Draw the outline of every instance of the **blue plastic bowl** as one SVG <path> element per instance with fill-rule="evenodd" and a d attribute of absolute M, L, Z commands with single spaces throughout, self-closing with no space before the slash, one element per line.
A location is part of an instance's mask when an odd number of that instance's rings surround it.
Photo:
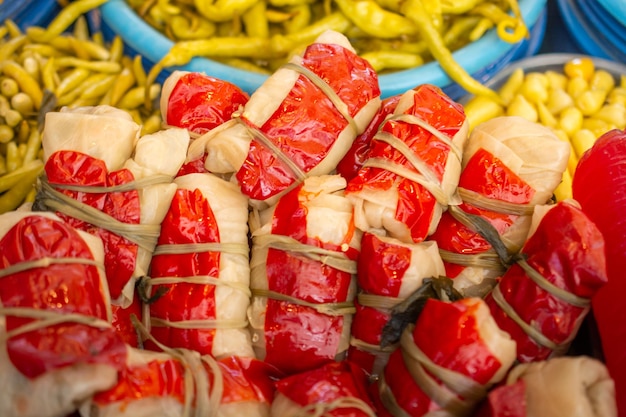
<path fill-rule="evenodd" d="M 608 19 L 608 16 L 597 15 L 599 10 L 593 2 L 570 0 L 558 0 L 559 9 L 567 30 L 580 48 L 583 53 L 596 57 L 619 62 L 626 62 L 626 48 L 621 40 L 621 32 L 619 37 L 613 30 L 626 31 L 626 27 L 619 25 L 619 29 L 612 25 L 607 25 L 603 19 Z"/>
<path fill-rule="evenodd" d="M 616 19 L 624 26 L 626 27 L 626 2 L 623 0 L 597 0 L 600 4 L 605 10 L 608 14 L 609 13 Z"/>
<path fill-rule="evenodd" d="M 56 15 L 62 8 L 56 0 L 5 0 L 0 3 L 0 21 L 11 20 L 23 30 L 30 26 L 39 26 L 44 27 L 53 20 Z"/>
<path fill-rule="evenodd" d="M 538 50 L 545 31 L 545 20 L 546 0 L 520 0 L 520 9 L 527 25 L 532 28 L 532 36 L 523 42 L 512 45 L 499 39 L 495 30 L 491 30 L 480 39 L 456 51 L 453 55 L 456 61 L 471 74 L 482 80 L 488 79 L 504 65 L 515 59 L 534 54 Z M 110 0 L 100 7 L 100 19 L 104 36 L 118 35 L 125 41 L 128 54 L 133 55 L 137 53 L 142 55 L 148 66 L 160 60 L 169 50 L 173 43 L 136 14 L 124 0 Z M 379 81 L 383 97 L 402 93 L 418 85 L 427 83 L 441 87 L 453 98 L 464 96 L 464 91 L 454 84 L 437 62 L 431 62 L 415 68 L 381 75 Z M 161 75 L 161 79 L 176 69 L 205 73 L 234 83 L 247 92 L 252 94 L 264 81 L 268 76 L 235 68 L 206 58 L 196 57 L 187 65 L 167 69 Z"/>

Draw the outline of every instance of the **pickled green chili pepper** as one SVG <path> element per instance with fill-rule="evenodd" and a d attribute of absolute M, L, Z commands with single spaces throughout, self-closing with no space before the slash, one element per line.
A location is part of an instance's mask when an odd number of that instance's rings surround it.
<path fill-rule="evenodd" d="M 306 5 L 314 2 L 314 0 L 268 0 L 268 3 L 272 6 L 278 7 L 293 6 Z"/>
<path fill-rule="evenodd" d="M 288 10 L 292 17 L 288 20 L 283 23 L 283 25 L 286 34 L 296 33 L 302 30 L 310 24 L 312 19 L 312 13 L 309 4 L 300 4 L 290 7 Z"/>
<path fill-rule="evenodd" d="M 7 76 L 12 77 L 18 84 L 21 90 L 30 96 L 36 109 L 39 109 L 43 98 L 43 92 L 37 80 L 34 79 L 23 67 L 13 60 L 6 60 L 1 63 L 2 72 Z"/>
<path fill-rule="evenodd" d="M 124 54 L 124 43 L 122 39 L 118 34 L 112 40 L 110 45 L 109 52 L 109 61 L 116 62 L 120 62 Z"/>
<path fill-rule="evenodd" d="M 338 32 L 345 33 L 352 25 L 351 21 L 341 12 L 335 12 L 320 19 L 314 22 L 310 25 L 297 32 L 283 35 L 279 34 L 271 36 L 271 47 L 277 56 L 284 55 L 299 46 L 313 42 L 317 37 L 327 30 L 333 30 Z"/>
<path fill-rule="evenodd" d="M 109 73 L 119 73 L 121 70 L 121 64 L 118 62 L 106 61 L 93 61 L 80 59 L 72 56 L 64 56 L 56 59 L 56 63 L 57 67 L 78 67 L 83 68 L 94 71 Z"/>
<path fill-rule="evenodd" d="M 19 49 L 27 43 L 28 39 L 26 35 L 20 35 L 15 37 L 14 37 L 3 43 L 0 47 L 0 62 L 1 62 L 9 58 Z"/>
<path fill-rule="evenodd" d="M 460 16 L 455 18 L 450 26 L 443 35 L 443 40 L 446 45 L 454 45 L 454 43 L 468 38 L 469 33 L 473 30 L 480 21 L 480 17 L 474 16 Z"/>
<path fill-rule="evenodd" d="M 216 25 L 204 18 L 201 18 L 197 16 L 188 16 L 179 15 L 170 17 L 171 18 L 169 27 L 172 33 L 174 38 L 182 40 L 187 40 L 212 37 L 216 32 Z"/>
<path fill-rule="evenodd" d="M 470 13 L 476 15 L 482 16 L 491 20 L 496 25 L 499 38 L 509 43 L 515 43 L 520 41 L 528 35 L 528 30 L 523 22 L 522 18 L 515 17 L 508 14 L 498 6 L 492 3 L 483 3 L 476 6 Z"/>
<path fill-rule="evenodd" d="M 360 1 L 346 0 L 334 0 L 343 14 L 365 33 L 378 38 L 396 38 L 407 35 L 416 35 L 417 29 L 412 21 L 401 15 L 384 9 L 377 4 L 374 0 L 364 0 Z"/>
<path fill-rule="evenodd" d="M 184 65 L 188 63 L 195 57 L 225 57 L 229 58 L 238 57 L 269 58 L 268 54 L 271 50 L 270 39 L 264 38 L 248 38 L 244 43 L 240 37 L 215 37 L 210 39 L 200 40 L 181 41 L 174 44 L 165 56 L 151 68 L 147 76 L 146 85 L 150 85 L 154 83 L 158 75 L 164 68 Z M 146 100 L 144 104 L 146 108 L 151 109 L 151 98 L 146 95 Z"/>
<path fill-rule="evenodd" d="M 212 21 L 219 22 L 228 21 L 240 16 L 247 10 L 260 0 L 217 0 L 214 2 L 210 0 L 194 0 L 194 4 L 196 8 L 203 16 Z"/>
<path fill-rule="evenodd" d="M 84 15 L 88 12 L 100 6 L 109 0 L 78 0 L 70 3 L 62 9 L 48 26 L 45 31 L 35 34 L 29 36 L 37 42 L 47 42 L 59 36 L 65 31 L 80 17 Z"/>
<path fill-rule="evenodd" d="M 378 72 L 388 69 L 406 69 L 416 67 L 421 65 L 424 63 L 423 58 L 419 55 L 398 51 L 382 50 L 380 51 L 374 51 L 361 54 L 361 57 L 369 62 L 372 67 Z"/>
<path fill-rule="evenodd" d="M 68 73 L 58 85 L 55 92 L 56 96 L 62 96 L 69 92 L 73 90 L 84 82 L 89 77 L 91 73 L 88 69 L 77 67 L 72 70 Z"/>
<path fill-rule="evenodd" d="M 376 3 L 380 6 L 388 10 L 394 11 L 396 12 L 400 12 L 401 4 L 403 0 L 376 0 Z"/>
<path fill-rule="evenodd" d="M 269 23 L 266 17 L 266 3 L 263 1 L 259 1 L 250 8 L 241 16 L 245 27 L 246 34 L 250 37 L 269 38 Z"/>
<path fill-rule="evenodd" d="M 265 13 L 265 17 L 269 23 L 279 23 L 281 24 L 290 20 L 293 16 L 293 14 L 287 11 L 266 8 Z"/>
<path fill-rule="evenodd" d="M 508 26 L 506 23 L 502 25 L 498 25 L 498 34 L 500 38 L 510 43 L 520 42 L 522 38 L 529 38 L 529 31 L 525 23 L 517 0 L 505 0 L 509 5 L 510 10 L 512 11 L 515 18 L 515 22 L 512 26 Z"/>
<path fill-rule="evenodd" d="M 491 20 L 485 18 L 481 18 L 480 20 L 471 31 L 468 38 L 470 42 L 474 42 L 480 38 L 489 30 L 495 26 Z"/>
<path fill-rule="evenodd" d="M 426 11 L 423 6 L 422 0 L 407 0 L 403 5 L 402 10 L 405 15 L 414 22 L 422 37 L 428 44 L 430 52 L 450 78 L 455 81 L 468 92 L 477 95 L 484 95 L 493 99 L 497 102 L 502 101 L 496 92 L 477 81 L 460 65 L 455 60 L 452 54 L 443 41 L 442 37 L 432 24 Z"/>
<path fill-rule="evenodd" d="M 23 34 L 20 28 L 14 21 L 10 19 L 6 19 L 4 22 L 4 27 L 5 27 L 10 38 L 13 38 L 19 36 Z"/>
<path fill-rule="evenodd" d="M 454 14 L 458 15 L 463 14 L 468 12 L 475 7 L 485 0 L 443 0 L 441 6 L 442 4 L 442 12 L 446 14 Z"/>
<path fill-rule="evenodd" d="M 441 33 L 443 29 L 443 22 L 442 7 L 441 0 L 426 0 L 423 4 L 433 26 Z"/>

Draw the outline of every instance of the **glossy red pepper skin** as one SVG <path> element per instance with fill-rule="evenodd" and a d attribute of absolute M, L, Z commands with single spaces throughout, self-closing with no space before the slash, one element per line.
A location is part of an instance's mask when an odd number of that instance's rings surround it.
<path fill-rule="evenodd" d="M 434 299 L 428 299 L 417 321 L 412 335 L 415 343 L 427 357 L 440 366 L 467 376 L 480 384 L 486 384 L 492 378 L 502 365 L 498 359 L 481 337 L 478 328 L 476 313 L 478 305 L 470 299 L 465 299 L 455 302 L 446 302 Z M 403 359 L 402 351 L 398 349 L 392 353 L 384 372 L 386 382 L 393 393 L 399 405 L 411 416 L 421 416 L 430 411 L 440 408 L 422 391 L 409 374 Z"/>
<path fill-rule="evenodd" d="M 294 304 L 290 302 L 268 299 L 265 321 L 266 361 L 287 374 L 308 370 L 334 360 L 339 353 L 339 346 L 342 336 L 343 329 L 346 324 L 343 316 L 331 316 L 320 313 L 309 307 Z M 321 304 L 347 301 L 352 276 L 348 273 L 343 272 L 317 261 L 309 259 L 296 253 L 273 249 L 269 249 L 266 261 L 266 270 L 269 290 L 292 296 L 309 302 Z M 302 185 L 281 197 L 275 209 L 271 233 L 291 237 L 302 243 L 340 252 L 340 245 L 331 244 L 308 236 L 306 230 L 307 221 L 306 217 L 307 211 L 298 198 Z M 354 247 L 345 252 L 349 258 L 356 260 L 358 253 Z M 346 244 L 352 240 L 353 229 L 345 240 Z"/>
<path fill-rule="evenodd" d="M 276 383 L 276 391 L 302 406 L 318 403 L 331 403 L 346 397 L 353 397 L 361 400 L 366 404 L 373 408 L 374 406 L 369 396 L 366 375 L 362 370 L 346 361 L 332 362 L 311 370 L 283 378 Z M 355 408 L 338 408 L 329 412 L 325 415 L 337 417 L 362 417 L 368 415 L 364 412 Z"/>
<path fill-rule="evenodd" d="M 182 363 L 172 358 L 168 360 L 152 360 L 145 364 L 137 365 L 127 365 L 118 372 L 118 383 L 109 390 L 97 393 L 93 399 L 94 403 L 101 406 L 116 403 L 129 404 L 142 398 L 155 397 L 172 397 L 182 403 L 184 398 L 184 368 Z"/>
<path fill-rule="evenodd" d="M 357 175 L 367 158 L 371 142 L 373 138 L 386 118 L 394 112 L 401 95 L 395 95 L 382 101 L 381 106 L 376 114 L 364 132 L 356 137 L 350 149 L 341 161 L 337 165 L 336 172 L 349 181 Z"/>
<path fill-rule="evenodd" d="M 138 295 L 136 294 L 130 306 L 124 308 L 118 305 L 114 304 L 111 305 L 112 313 L 112 324 L 119 336 L 123 339 L 125 343 L 132 347 L 137 348 L 140 346 L 141 341 L 136 329 L 133 324 L 133 316 L 140 321 L 142 320 L 142 303 Z"/>
<path fill-rule="evenodd" d="M 178 189 L 162 224 L 158 244 L 220 243 L 220 234 L 216 219 L 208 201 L 198 189 L 194 190 Z M 211 320 L 216 319 L 215 286 L 180 282 L 175 284 L 155 285 L 153 292 L 164 286 L 168 290 L 154 302 L 150 304 L 150 316 L 173 321 L 190 320 Z M 151 278 L 168 277 L 187 277 L 207 275 L 219 279 L 220 252 L 200 252 L 199 253 L 156 255 L 152 257 L 151 268 Z M 179 347 L 195 350 L 203 354 L 211 354 L 215 329 L 181 329 L 164 326 L 154 326 L 151 330 L 152 335 L 159 341 L 170 347 Z"/>
<path fill-rule="evenodd" d="M 622 294 L 626 294 L 626 231 L 626 148 L 626 131 L 615 129 L 598 138 L 593 147 L 581 157 L 573 177 L 573 196 L 581 205 L 582 209 L 598 227 L 604 236 L 606 246 L 608 283 L 596 295 L 593 300 L 592 310 L 598 326 L 605 360 L 611 376 L 615 381 L 616 393 L 619 415 L 626 415 L 626 353 L 622 345 L 626 339 L 626 311 Z"/>
<path fill-rule="evenodd" d="M 231 119 L 233 113 L 241 109 L 249 99 L 249 95 L 235 85 L 227 81 L 221 80 L 202 73 L 189 72 L 182 75 L 177 81 L 167 98 L 166 124 L 187 129 L 191 132 L 201 135 Z M 185 162 L 180 169 L 177 176 L 193 173 L 206 173 L 205 162 L 206 154 L 197 159 Z"/>
<path fill-rule="evenodd" d="M 326 157 L 342 131 L 348 126 L 348 122 L 326 95 L 307 78 L 301 75 L 274 114 L 261 126 L 257 126 L 271 141 L 305 173 L 316 166 Z M 371 100 L 380 96 L 377 75 L 369 63 L 347 49 L 338 45 L 317 43 L 309 46 L 304 53 L 302 66 L 312 71 L 324 80 L 347 106 L 349 114 L 353 117 Z M 255 200 L 265 200 L 283 191 L 296 180 L 293 172 L 271 151 L 253 139 L 246 159 L 235 175 L 243 193 Z"/>
<path fill-rule="evenodd" d="M 58 151 L 51 155 L 45 165 L 45 170 L 49 183 L 53 186 L 57 184 L 65 184 L 87 186 L 112 186 L 130 182 L 135 179 L 128 170 L 124 169 L 109 173 L 103 161 L 75 151 Z M 109 231 L 70 217 L 60 213 L 56 213 L 72 226 L 98 236 L 102 239 L 105 250 L 105 268 L 112 300 L 117 299 L 121 294 L 123 288 L 130 279 L 135 268 L 138 246 L 134 243 Z M 140 223 L 140 207 L 138 191 L 134 190 L 122 192 L 100 193 L 89 193 L 67 190 L 58 190 L 74 199 L 95 208 L 124 223 L 135 224 Z"/>
<path fill-rule="evenodd" d="M 167 125 L 185 128 L 197 134 L 203 134 L 230 119 L 233 113 L 245 105 L 249 98 L 248 94 L 232 83 L 201 73 L 190 72 L 182 75 L 177 81 L 168 98 L 166 121 Z"/>
<path fill-rule="evenodd" d="M 598 290 L 607 283 L 605 249 L 604 238 L 598 229 L 580 209 L 561 201 L 548 211 L 532 236 L 528 239 L 521 252 L 526 257 L 529 264 L 552 284 L 580 297 L 591 299 Z M 583 317 L 588 312 L 582 308 L 572 305 L 543 290 L 529 278 L 519 265 L 515 263 L 502 277 L 498 285 L 503 296 L 526 323 L 531 323 L 544 335 L 557 344 L 566 342 L 577 332 Z M 517 343 L 517 358 L 521 363 L 546 359 L 552 353 L 551 349 L 538 345 L 494 301 L 493 297 L 490 293 L 486 299 L 493 316 L 500 328 L 509 333 Z"/>
<path fill-rule="evenodd" d="M 411 250 L 404 246 L 384 242 L 375 235 L 370 233 L 364 233 L 361 242 L 361 250 L 358 260 L 357 281 L 362 292 L 369 294 L 392 297 L 398 297 L 403 277 L 411 262 Z M 352 337 L 373 345 L 380 345 L 382 330 L 390 317 L 390 312 L 372 307 L 364 306 L 355 303 L 357 307 L 353 320 L 351 330 Z M 348 355 L 349 359 L 358 363 L 368 372 L 372 371 L 373 355 L 357 352 L 359 348 L 351 348 Z"/>
<path fill-rule="evenodd" d="M 530 202 L 534 194 L 534 190 L 518 176 L 513 172 L 499 159 L 484 149 L 479 149 L 469 160 L 461 174 L 459 186 L 491 199 L 501 201 L 518 204 L 526 204 Z M 480 234 L 465 226 L 447 212 L 443 214 L 437 229 L 429 239 L 437 242 L 440 249 L 463 254 L 477 254 L 488 250 L 492 247 Z M 460 208 L 467 213 L 480 216 L 491 224 L 499 234 L 503 235 L 510 226 L 520 217 L 516 215 L 495 212 L 479 208 L 468 203 L 461 203 Z M 463 270 L 462 266 L 446 263 L 447 276 L 451 278 L 455 277 Z"/>
<path fill-rule="evenodd" d="M 389 171 L 373 167 L 365 167 L 347 184 L 346 193 L 357 193 L 366 187 L 383 190 L 396 188 L 399 194 L 395 214 L 395 219 L 406 225 L 410 231 L 412 240 L 417 243 L 422 241 L 427 237 L 436 201 L 435 197 L 423 186 Z M 415 90 L 414 103 L 404 113 L 418 116 L 435 128 L 451 138 L 460 130 L 465 120 L 463 108 L 443 94 L 439 88 L 431 85 L 422 85 Z M 406 144 L 420 160 L 427 164 L 439 181 L 443 178 L 445 166 L 451 150 L 449 146 L 421 127 L 398 120 L 388 120 L 382 125 L 381 130 L 391 134 Z M 373 138 L 369 152 L 369 158 L 380 158 L 402 166 L 412 171 L 418 172 L 400 152 L 387 143 Z"/>
<path fill-rule="evenodd" d="M 34 378 L 48 371 L 81 363 L 105 363 L 117 368 L 126 360 L 126 347 L 113 328 L 101 329 L 78 323 L 68 322 L 50 326 L 11 337 L 7 341 L 7 352 L 12 363 L 21 373 L 30 378 Z M 108 298 L 102 285 L 100 276 L 95 265 L 77 264 L 52 264 L 48 267 L 31 269 L 3 277 L 0 281 L 0 301 L 4 307 L 21 307 L 67 314 L 71 312 L 107 321 L 106 304 Z M 93 260 L 93 255 L 81 236 L 68 224 L 41 216 L 34 215 L 25 217 L 12 227 L 0 240 L 0 269 L 25 261 L 32 261 L 48 257 L 55 258 L 79 258 Z M 7 331 L 16 329 L 33 320 L 9 315 L 5 318 Z"/>
<path fill-rule="evenodd" d="M 135 401 L 150 398 L 172 398 L 182 404 L 185 396 L 185 369 L 183 363 L 172 357 L 168 359 L 153 359 L 141 364 L 127 364 L 118 374 L 118 383 L 112 389 L 95 394 L 93 402 L 100 407 L 117 403 L 121 409 Z M 273 398 L 275 390 L 274 381 L 281 376 L 277 370 L 257 359 L 228 356 L 217 361 L 224 387 L 220 404 L 230 404 L 240 402 L 256 402 L 265 404 L 269 406 Z M 209 374 L 210 383 L 212 386 L 214 377 L 211 371 L 205 363 L 205 369 Z M 194 394 L 207 396 L 209 392 Z"/>

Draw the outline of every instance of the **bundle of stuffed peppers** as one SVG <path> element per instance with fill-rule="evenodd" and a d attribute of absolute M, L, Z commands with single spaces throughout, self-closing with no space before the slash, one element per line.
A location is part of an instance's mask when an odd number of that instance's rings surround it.
<path fill-rule="evenodd" d="M 468 130 L 463 108 L 432 85 L 418 85 L 400 96 L 381 102 L 377 75 L 367 61 L 357 55 L 345 36 L 329 30 L 275 73 L 250 97 L 229 83 L 203 74 L 175 72 L 165 82 L 161 99 L 162 131 L 141 136 L 138 125 L 122 111 L 105 105 L 48 113 L 43 135 L 45 166 L 34 203 L 0 217 L 0 415 L 8 417 L 235 416 L 557 416 L 567 406 L 571 416 L 617 416 L 614 384 L 606 366 L 597 358 L 570 354 L 573 341 L 589 315 L 595 294 L 608 283 L 604 235 L 574 200 L 554 202 L 552 194 L 566 168 L 569 148 L 548 130 L 519 118 L 503 117 Z"/>

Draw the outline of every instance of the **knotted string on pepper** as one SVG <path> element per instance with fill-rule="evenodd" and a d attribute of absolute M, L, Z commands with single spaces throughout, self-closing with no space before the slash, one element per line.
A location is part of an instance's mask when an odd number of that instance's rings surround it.
<path fill-rule="evenodd" d="M 442 187 L 442 183 L 424 161 L 419 158 L 408 145 L 399 138 L 388 132 L 382 130 L 384 123 L 372 139 L 386 143 L 400 153 L 412 165 L 413 169 L 410 169 L 398 163 L 393 162 L 387 159 L 373 157 L 367 159 L 362 166 L 376 168 L 388 171 L 413 182 L 420 184 L 434 196 L 438 203 L 445 207 L 451 205 L 460 203 L 459 197 L 455 194 L 449 195 Z M 461 149 L 453 143 L 451 139 L 421 118 L 415 115 L 403 114 L 390 116 L 386 121 L 399 121 L 418 126 L 427 131 L 450 148 L 452 154 L 461 164 L 462 154 Z"/>
<path fill-rule="evenodd" d="M 158 291 L 153 297 L 151 294 L 152 286 L 185 283 L 200 285 L 225 286 L 240 292 L 248 298 L 252 295 L 248 285 L 236 282 L 232 282 L 207 275 L 177 277 L 143 277 L 139 286 L 140 297 L 149 304 L 157 300 L 162 293 Z M 193 254 L 207 252 L 215 252 L 226 253 L 241 257 L 247 262 L 249 254 L 249 245 L 232 242 L 207 242 L 205 243 L 165 244 L 156 246 L 153 256 L 162 255 L 168 255 Z M 247 327 L 248 323 L 246 320 L 206 319 L 172 321 L 150 316 L 148 310 L 144 317 L 151 326 L 164 327 L 171 327 L 179 329 L 239 329 Z"/>
<path fill-rule="evenodd" d="M 437 365 L 421 351 L 415 343 L 412 334 L 414 328 L 411 324 L 404 331 L 401 338 L 401 350 L 405 365 L 412 378 L 425 394 L 442 408 L 442 415 L 454 415 L 463 416 L 471 412 L 475 405 L 487 395 L 487 387 L 462 374 Z"/>
<path fill-rule="evenodd" d="M 496 303 L 515 323 L 519 325 L 530 338 L 539 345 L 551 350 L 558 355 L 564 354 L 567 350 L 575 334 L 575 331 L 569 338 L 564 341 L 557 343 L 551 340 L 540 331 L 534 324 L 525 322 L 517 312 L 514 307 L 509 304 L 497 284 L 492 291 L 491 294 Z M 542 289 L 560 300 L 573 306 L 588 310 L 590 307 L 591 300 L 586 298 L 580 297 L 562 288 L 556 286 L 550 282 L 528 263 L 524 256 L 520 255 L 516 260 L 517 264 L 521 267 L 529 278 Z M 581 313 L 580 318 L 586 315 Z"/>
<path fill-rule="evenodd" d="M 467 267 L 478 267 L 502 272 L 515 261 L 513 254 L 496 229 L 483 217 L 465 212 L 459 205 L 449 207 L 450 214 L 463 225 L 479 234 L 491 245 L 492 249 L 476 254 L 460 254 L 440 249 L 440 255 L 444 261 Z M 520 216 L 529 216 L 533 214 L 536 204 L 518 204 L 492 199 L 459 186 L 457 190 L 462 201 L 477 208 L 499 213 Z"/>
<path fill-rule="evenodd" d="M 244 126 L 250 135 L 267 149 L 274 155 L 291 171 L 294 176 L 295 180 L 285 191 L 291 190 L 301 183 L 307 178 L 308 174 L 263 132 L 259 127 L 254 124 L 245 116 L 245 112 L 237 111 L 232 116 L 235 121 Z M 291 70 L 296 72 L 308 79 L 311 83 L 322 91 L 347 122 L 356 135 L 359 130 L 358 125 L 350 114 L 348 106 L 329 85 L 328 83 L 314 72 L 300 64 L 290 62 L 283 65 L 282 68 Z"/>
<path fill-rule="evenodd" d="M 311 245 L 304 244 L 290 237 L 281 235 L 270 234 L 253 236 L 253 244 L 258 248 L 271 248 L 286 251 L 293 252 L 341 271 L 354 275 L 357 271 L 356 261 L 350 259 L 342 252 L 330 250 Z M 311 308 L 320 313 L 325 315 L 336 316 L 354 314 L 356 310 L 353 302 L 349 301 L 332 303 L 314 303 L 264 288 L 252 288 L 252 295 L 258 297 L 266 297 L 274 300 L 285 301 L 295 304 Z"/>
<path fill-rule="evenodd" d="M 57 189 L 87 193 L 100 193 L 123 192 L 140 189 L 150 186 L 171 183 L 172 177 L 165 175 L 155 175 L 120 185 L 108 186 L 98 186 L 63 184 L 50 184 L 45 176 L 40 177 L 38 184 L 38 192 L 32 210 L 39 211 L 55 211 L 109 231 L 130 241 L 152 254 L 160 233 L 160 224 L 136 224 L 124 223 L 101 211 L 66 195 Z"/>
<path fill-rule="evenodd" d="M 4 332 L 0 337 L 5 340 L 15 336 L 55 325 L 65 323 L 75 323 L 101 329 L 107 329 L 111 328 L 112 312 L 106 280 L 100 280 L 103 291 L 104 303 L 106 310 L 106 320 L 95 317 L 77 313 L 66 313 L 49 310 L 45 310 L 28 307 L 4 307 L 0 301 L 0 316 L 11 316 L 30 319 L 34 320 L 8 332 Z M 63 258 L 57 258 L 45 257 L 36 260 L 26 261 L 16 263 L 4 268 L 0 269 L 0 279 L 14 274 L 40 268 L 45 268 L 54 264 L 77 264 L 97 267 L 101 272 L 100 276 L 104 276 L 104 265 L 92 259 L 71 257 Z"/>
<path fill-rule="evenodd" d="M 296 415 L 300 417 L 331 417 L 333 416 L 332 412 L 336 410 L 345 409 L 356 409 L 362 412 L 369 417 L 376 417 L 376 414 L 368 404 L 360 398 L 348 396 L 339 398 L 330 402 L 322 403 L 314 403 L 301 407 Z"/>
<path fill-rule="evenodd" d="M 380 311 L 382 311 L 391 315 L 392 309 L 398 304 L 403 301 L 403 299 L 395 297 L 360 292 L 357 295 L 357 300 L 358 304 L 364 307 L 374 308 Z M 368 343 L 360 339 L 351 336 L 350 345 L 355 347 L 362 351 L 375 355 L 382 354 L 390 354 L 397 346 L 397 344 L 391 344 L 384 346 L 377 344 Z"/>
<path fill-rule="evenodd" d="M 154 338 L 136 316 L 131 315 L 131 321 L 138 333 L 145 339 L 149 339 L 164 352 L 180 362 L 184 370 L 184 402 L 181 417 L 217 417 L 224 390 L 224 384 L 222 372 L 214 358 L 209 355 L 200 355 L 198 352 L 182 348 L 171 348 L 161 343 Z M 206 368 L 205 363 L 211 371 L 212 381 Z"/>

